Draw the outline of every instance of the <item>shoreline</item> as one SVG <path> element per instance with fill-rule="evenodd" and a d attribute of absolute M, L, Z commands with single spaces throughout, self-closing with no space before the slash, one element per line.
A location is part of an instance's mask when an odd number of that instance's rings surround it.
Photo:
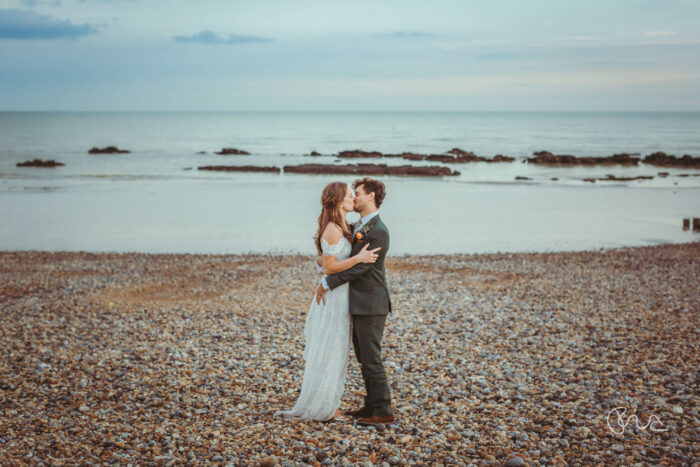
<path fill-rule="evenodd" d="M 164 252 L 114 251 L 62 250 L 24 249 L 12 250 L 0 250 L 0 257 L 5 254 L 12 254 L 29 255 L 33 254 L 62 256 L 79 255 L 98 257 L 102 256 L 106 257 L 115 256 L 120 257 L 133 255 L 138 256 L 171 257 L 178 256 L 212 258 L 250 258 L 254 257 L 271 258 L 295 258 L 306 259 L 313 258 L 314 254 L 304 253 L 300 251 L 276 252 L 215 253 Z M 392 258 L 401 259 L 410 259 L 433 258 L 439 259 L 454 258 L 468 259 L 474 257 L 498 257 L 557 255 L 603 253 L 642 249 L 655 248 L 667 246 L 688 246 L 700 243 L 700 236 L 696 232 L 697 239 L 691 241 L 658 243 L 650 245 L 639 245 L 587 248 L 578 250 L 542 251 L 505 251 L 465 253 L 461 252 L 449 253 L 434 253 L 416 254 L 412 253 L 390 254 L 386 261 L 391 261 Z"/>
<path fill-rule="evenodd" d="M 594 251 L 388 256 L 386 265 L 394 312 L 388 318 L 382 348 L 397 423 L 380 429 L 355 427 L 350 423 L 292 422 L 271 417 L 275 411 L 292 407 L 303 376 L 304 321 L 319 275 L 313 266 L 313 255 L 239 255 L 0 251 L 0 299 L 4 321 L 0 331 L 4 344 L 0 350 L 0 402 L 7 416 L 0 421 L 0 463 L 128 463 L 268 465 L 287 462 L 397 463 L 502 465 L 516 456 L 530 464 L 692 464 L 700 417 L 695 375 L 700 357 L 697 332 L 700 327 L 700 241 Z M 634 430 L 630 424 L 623 435 L 612 434 L 606 423 L 611 409 L 622 405 L 645 425 L 653 414 L 668 431 Z M 359 368 L 351 350 L 341 410 L 356 408 L 365 394 Z"/>

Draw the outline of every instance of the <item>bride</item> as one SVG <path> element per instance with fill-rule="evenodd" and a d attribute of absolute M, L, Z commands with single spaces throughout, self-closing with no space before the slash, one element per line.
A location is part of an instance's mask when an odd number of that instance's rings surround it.
<path fill-rule="evenodd" d="M 332 419 L 341 418 L 339 407 L 345 384 L 350 337 L 352 332 L 349 310 L 349 285 L 346 283 L 326 293 L 324 302 L 317 304 L 316 295 L 312 298 L 304 329 L 306 342 L 303 354 L 305 365 L 301 390 L 295 405 L 288 411 L 279 411 L 273 414 L 295 419 L 328 421 Z M 327 185 L 323 190 L 321 199 L 322 211 L 318 219 L 318 231 L 314 238 L 318 254 L 322 256 L 324 274 L 334 274 L 345 270 L 359 263 L 372 263 L 376 262 L 378 248 L 368 251 L 369 243 L 355 256 L 350 257 L 352 232 L 345 219 L 346 215 L 354 210 L 354 195 L 349 186 L 341 182 L 334 182 Z"/>

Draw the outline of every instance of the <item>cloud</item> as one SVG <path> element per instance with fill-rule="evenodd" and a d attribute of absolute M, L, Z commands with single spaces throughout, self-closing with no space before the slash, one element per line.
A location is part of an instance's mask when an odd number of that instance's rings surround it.
<path fill-rule="evenodd" d="M 396 32 L 388 33 L 378 35 L 381 37 L 404 38 L 408 39 L 417 38 L 433 38 L 440 37 L 436 34 L 431 33 L 416 31 L 400 31 Z"/>
<path fill-rule="evenodd" d="M 644 32 L 644 35 L 650 37 L 663 37 L 672 36 L 676 35 L 676 33 L 672 31 L 660 30 L 655 30 L 653 31 L 648 31 Z"/>
<path fill-rule="evenodd" d="M 61 4 L 61 0 L 22 0 L 22 3 L 29 7 L 33 7 L 37 5 L 41 5 L 60 6 Z"/>
<path fill-rule="evenodd" d="M 30 10 L 14 9 L 0 9 L 0 38 L 11 39 L 43 39 L 70 38 L 74 39 L 99 32 L 91 24 L 74 25 L 68 20 L 63 20 L 55 19 L 47 15 L 40 15 Z"/>
<path fill-rule="evenodd" d="M 269 42 L 273 39 L 249 35 L 242 35 L 230 34 L 228 38 L 224 38 L 212 31 L 208 30 L 204 30 L 191 36 L 184 36 L 180 35 L 172 37 L 175 41 L 183 43 L 219 44 L 255 43 L 258 42 Z"/>

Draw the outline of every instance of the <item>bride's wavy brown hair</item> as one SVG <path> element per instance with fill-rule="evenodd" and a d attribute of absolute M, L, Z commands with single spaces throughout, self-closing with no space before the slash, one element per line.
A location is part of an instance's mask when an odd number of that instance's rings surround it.
<path fill-rule="evenodd" d="M 318 253 L 322 255 L 321 239 L 324 231 L 329 222 L 333 222 L 341 228 L 343 236 L 351 242 L 352 234 L 348 225 L 341 212 L 340 206 L 347 193 L 348 185 L 342 182 L 333 182 L 324 187 L 322 192 L 321 199 L 322 210 L 318 219 L 318 230 L 314 238 Z"/>

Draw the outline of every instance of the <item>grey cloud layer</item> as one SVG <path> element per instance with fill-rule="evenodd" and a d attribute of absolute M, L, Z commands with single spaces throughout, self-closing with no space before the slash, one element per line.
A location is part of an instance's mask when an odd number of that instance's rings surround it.
<path fill-rule="evenodd" d="M 61 0 L 22 0 L 23 4 L 29 7 L 34 7 L 38 5 L 43 5 L 60 6 L 61 4 Z"/>
<path fill-rule="evenodd" d="M 248 2 L 205 0 L 201 2 L 168 2 L 167 21 L 161 21 L 164 2 L 136 0 L 61 0 L 59 9 L 56 0 L 0 0 L 0 109 L 50 108 L 135 109 L 339 109 L 462 109 L 543 110 L 549 109 L 700 110 L 700 36 L 697 32 L 700 0 L 688 0 L 660 3 L 650 0 L 577 0 L 567 2 L 504 0 L 500 2 L 464 2 L 460 0 L 421 2 L 358 0 L 351 2 L 319 2 L 315 0 Z"/>
<path fill-rule="evenodd" d="M 67 20 L 63 20 L 52 18 L 51 16 L 38 14 L 30 10 L 14 9 L 0 9 L 0 38 L 11 39 L 35 39 L 76 38 L 98 33 L 98 30 L 89 24 L 76 25 Z"/>
<path fill-rule="evenodd" d="M 216 33 L 210 30 L 205 30 L 190 36 L 184 36 L 180 35 L 172 37 L 175 41 L 183 43 L 218 44 L 229 44 L 250 43 L 271 42 L 273 39 L 249 35 L 241 35 L 231 34 L 226 38 L 222 37 Z"/>

